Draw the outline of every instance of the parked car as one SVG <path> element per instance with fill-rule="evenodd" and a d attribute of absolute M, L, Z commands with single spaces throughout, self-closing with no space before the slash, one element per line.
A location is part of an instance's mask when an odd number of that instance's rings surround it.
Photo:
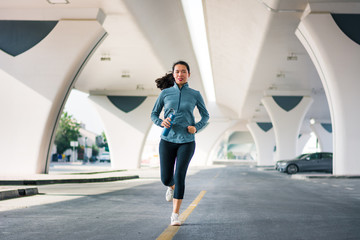
<path fill-rule="evenodd" d="M 329 152 L 319 152 L 315 153 L 303 154 L 295 158 L 290 160 L 283 160 L 277 161 L 275 167 L 278 171 L 283 172 L 290 174 L 294 174 L 298 172 L 313 171 L 319 171 L 332 172 L 333 163 L 332 158 L 333 158 L 333 154 Z"/>
<path fill-rule="evenodd" d="M 109 164 L 111 160 L 110 159 L 110 153 L 108 152 L 104 152 L 100 155 L 99 160 L 99 162 L 109 162 Z"/>
<path fill-rule="evenodd" d="M 279 160 L 281 161 L 277 161 L 277 163 L 275 165 L 275 169 L 278 170 L 279 170 L 280 163 L 284 162 L 284 160 Z M 301 159 L 302 157 L 309 154 L 310 153 L 305 153 L 307 154 L 302 154 L 294 158 L 293 160 Z"/>

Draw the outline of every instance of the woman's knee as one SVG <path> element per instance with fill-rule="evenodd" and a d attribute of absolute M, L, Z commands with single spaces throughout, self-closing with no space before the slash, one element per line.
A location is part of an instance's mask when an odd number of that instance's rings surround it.
<path fill-rule="evenodd" d="M 165 176 L 161 176 L 161 180 L 164 185 L 166 186 L 170 186 L 174 185 L 174 181 L 172 177 Z"/>

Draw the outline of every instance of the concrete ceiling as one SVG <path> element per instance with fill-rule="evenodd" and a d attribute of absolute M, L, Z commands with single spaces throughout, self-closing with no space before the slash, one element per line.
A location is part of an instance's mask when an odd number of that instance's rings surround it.
<path fill-rule="evenodd" d="M 269 117 L 261 103 L 261 98 L 266 95 L 281 95 L 285 94 L 296 95 L 300 92 L 313 97 L 315 101 L 306 115 L 306 119 L 314 118 L 330 122 L 329 109 L 321 81 L 306 51 L 294 34 L 296 28 L 300 21 L 301 14 L 309 0 L 207 0 L 203 2 L 206 27 L 217 103 L 232 110 L 234 117 L 242 121 L 270 121 Z M 69 0 L 70 4 L 50 4 L 45 0 L 14 0 L 0 2 L 0 8 L 13 10 L 14 15 L 19 10 L 36 10 L 46 13 L 47 18 L 67 18 L 80 18 L 79 14 L 83 9 L 101 8 L 106 16 L 103 26 L 109 34 L 93 55 L 79 77 L 75 86 L 78 90 L 93 94 L 118 95 L 155 95 L 159 93 L 153 81 L 170 70 L 173 62 L 182 59 L 190 63 L 192 75 L 189 81 L 190 86 L 201 91 L 205 95 L 197 61 L 193 49 L 182 5 L 181 0 Z M 296 61 L 286 60 L 292 53 L 298 57 Z M 102 61 L 101 57 L 110 58 L 110 61 Z M 44 20 L 44 14 L 37 17 Z M 26 17 L 18 15 L 19 19 Z"/>

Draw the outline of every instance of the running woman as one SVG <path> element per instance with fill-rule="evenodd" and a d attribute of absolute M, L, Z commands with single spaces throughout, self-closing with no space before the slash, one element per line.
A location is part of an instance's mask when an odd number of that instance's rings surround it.
<path fill-rule="evenodd" d="M 171 217 L 171 225 L 176 226 L 180 226 L 179 213 L 185 190 L 185 180 L 187 169 L 195 150 L 195 134 L 207 125 L 209 119 L 209 115 L 200 92 L 189 87 L 188 82 L 190 75 L 190 67 L 185 61 L 177 61 L 172 68 L 172 73 L 168 74 L 163 77 L 156 80 L 157 87 L 162 90 L 153 108 L 151 115 L 151 120 L 158 126 L 165 128 L 170 128 L 170 131 L 166 137 L 162 133 L 159 146 L 160 162 L 161 180 L 164 185 L 168 187 L 165 196 L 167 201 L 173 202 L 173 211 Z M 201 116 L 201 120 L 196 123 L 193 113 L 196 106 Z M 168 115 L 175 110 L 175 118 L 171 121 Z M 164 119 L 160 119 L 160 112 L 164 109 Z"/>

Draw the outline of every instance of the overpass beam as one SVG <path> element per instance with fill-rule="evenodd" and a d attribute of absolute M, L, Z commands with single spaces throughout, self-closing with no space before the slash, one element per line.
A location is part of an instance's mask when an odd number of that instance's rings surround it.
<path fill-rule="evenodd" d="M 275 164 L 274 159 L 274 155 L 275 139 L 274 130 L 272 126 L 272 123 L 268 122 L 251 122 L 247 124 L 247 126 L 251 133 L 254 139 L 256 145 L 257 153 L 257 165 L 260 166 L 270 166 Z"/>
<path fill-rule="evenodd" d="M 235 114 L 232 110 L 220 104 L 213 102 L 208 102 L 207 106 L 210 116 L 209 125 L 198 133 L 196 133 L 196 150 L 192 160 L 190 164 L 193 166 L 197 166 L 212 165 L 214 160 L 216 160 L 217 156 L 217 150 L 223 139 L 224 134 L 227 134 L 227 130 L 234 128 L 238 124 L 238 120 L 232 118 Z M 195 114 L 195 117 L 198 118 L 198 114 Z"/>
<path fill-rule="evenodd" d="M 295 157 L 297 153 L 297 146 L 298 138 L 301 126 L 305 115 L 313 101 L 312 97 L 300 96 L 270 96 L 262 98 L 262 101 L 271 119 L 274 129 L 275 136 L 276 142 L 276 154 L 275 161 L 280 160 L 286 159 L 290 159 Z"/>
<path fill-rule="evenodd" d="M 304 132 L 302 134 L 301 132 L 298 138 L 297 149 L 297 151 L 296 156 L 301 155 L 303 151 L 305 146 L 309 140 L 311 136 L 310 133 Z"/>
<path fill-rule="evenodd" d="M 140 168 L 141 157 L 148 132 L 149 132 L 152 125 L 150 114 L 152 108 L 156 100 L 156 97 L 128 96 L 102 96 L 90 95 L 89 98 L 98 112 L 103 123 L 106 136 L 108 141 L 111 159 L 111 166 L 115 169 L 133 169 Z"/>
<path fill-rule="evenodd" d="M 359 37 L 360 3 L 352 2 L 346 3 L 342 2 L 334 3 L 309 3 L 296 31 L 296 35 L 304 46 L 311 58 L 318 72 L 325 90 L 329 105 L 333 127 L 333 149 L 334 147 L 333 171 L 334 175 L 360 175 L 360 164 L 357 157 L 360 143 L 360 129 L 359 125 L 360 119 L 360 114 L 356 105 L 360 100 L 359 90 L 360 88 L 360 81 L 358 80 L 360 73 L 359 62 L 360 64 L 360 42 Z"/>
<path fill-rule="evenodd" d="M 67 98 L 82 69 L 93 52 L 107 34 L 96 18 L 98 11 L 93 10 L 94 16 L 90 14 L 86 20 L 70 20 L 50 21 L 44 20 L 38 21 L 0 20 L 1 29 L 6 29 L 0 35 L 0 76 L 1 94 L 0 108 L 2 115 L 0 122 L 1 141 L 0 174 L 14 175 L 23 174 L 48 173 L 52 143 L 55 137 L 55 131 Z M 34 11 L 29 10 L 25 16 L 30 16 Z"/>
<path fill-rule="evenodd" d="M 317 137 L 319 141 L 321 151 L 326 152 L 333 152 L 333 143 L 332 130 L 325 126 L 329 126 L 329 124 L 324 125 L 323 123 L 316 123 L 312 125 L 311 124 L 311 128 Z"/>

